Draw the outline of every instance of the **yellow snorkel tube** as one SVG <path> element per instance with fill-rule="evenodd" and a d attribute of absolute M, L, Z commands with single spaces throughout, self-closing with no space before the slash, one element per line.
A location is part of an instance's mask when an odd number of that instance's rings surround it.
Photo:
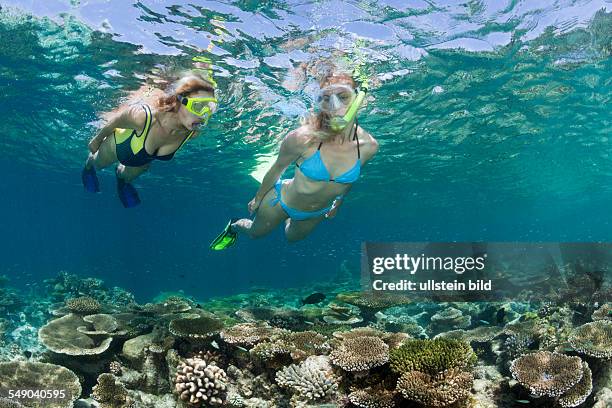
<path fill-rule="evenodd" d="M 355 117 L 358 110 L 361 106 L 366 95 L 367 89 L 364 88 L 360 89 L 356 98 L 351 105 L 343 117 L 338 116 L 331 118 L 329 126 L 333 132 L 338 132 L 344 129 Z"/>
<path fill-rule="evenodd" d="M 353 76 L 360 84 L 360 88 L 356 98 L 347 111 L 344 116 L 340 117 L 339 116 L 331 118 L 330 123 L 331 131 L 338 132 L 344 129 L 355 117 L 358 111 L 361 107 L 366 96 L 369 86 L 369 79 L 366 73 L 362 69 L 365 65 L 363 58 L 359 58 L 359 60 L 354 63 L 355 67 L 353 71 Z"/>

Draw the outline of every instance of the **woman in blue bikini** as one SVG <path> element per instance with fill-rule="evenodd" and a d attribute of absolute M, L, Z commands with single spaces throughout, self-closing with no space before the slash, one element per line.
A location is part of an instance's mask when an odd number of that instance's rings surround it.
<path fill-rule="evenodd" d="M 361 169 L 378 151 L 378 143 L 370 134 L 358 126 L 355 114 L 365 95 L 364 91 L 357 92 L 355 82 L 351 76 L 346 74 L 333 74 L 322 79 L 319 100 L 320 112 L 308 119 L 304 125 L 288 134 L 282 141 L 277 159 L 265 176 L 259 189 L 248 205 L 249 213 L 256 213 L 255 220 L 247 219 L 231 220 L 222 233 L 211 244 L 212 249 L 224 249 L 234 244 L 238 233 L 244 233 L 253 238 L 263 237 L 285 220 L 285 236 L 289 242 L 299 241 L 307 237 L 322 220 L 335 216 L 352 184 L 359 178 Z M 287 167 L 293 162 L 296 166 L 294 178 L 286 180 L 279 179 Z"/>

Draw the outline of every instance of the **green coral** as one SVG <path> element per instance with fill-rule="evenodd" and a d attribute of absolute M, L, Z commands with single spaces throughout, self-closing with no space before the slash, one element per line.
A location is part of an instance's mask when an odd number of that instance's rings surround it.
<path fill-rule="evenodd" d="M 396 349 L 390 350 L 390 365 L 392 370 L 400 374 L 414 370 L 433 375 L 445 370 L 452 368 L 464 368 L 469 367 L 476 362 L 476 355 L 467 343 L 457 340 L 451 339 L 439 338 L 434 340 L 424 339 L 407 340 L 403 345 Z"/>

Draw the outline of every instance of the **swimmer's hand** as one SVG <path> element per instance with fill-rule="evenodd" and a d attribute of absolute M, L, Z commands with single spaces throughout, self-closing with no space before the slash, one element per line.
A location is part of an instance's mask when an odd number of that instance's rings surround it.
<path fill-rule="evenodd" d="M 102 142 L 103 141 L 96 137 L 95 137 L 91 139 L 88 145 L 89 151 L 93 154 L 95 154 L 99 149 Z"/>
<path fill-rule="evenodd" d="M 248 208 L 250 215 L 253 215 L 257 210 L 261 204 L 262 199 L 256 196 L 248 203 Z"/>
<path fill-rule="evenodd" d="M 335 199 L 332 204 L 332 206 L 329 211 L 325 214 L 325 218 L 330 219 L 334 218 L 337 214 L 339 208 L 342 202 L 342 199 Z"/>

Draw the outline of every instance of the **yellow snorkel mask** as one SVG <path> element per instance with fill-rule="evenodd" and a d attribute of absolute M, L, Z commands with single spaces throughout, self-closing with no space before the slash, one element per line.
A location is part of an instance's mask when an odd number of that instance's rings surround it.
<path fill-rule="evenodd" d="M 343 116 L 335 116 L 330 119 L 329 125 L 331 130 L 335 132 L 338 132 L 344 129 L 347 125 L 353 121 L 366 96 L 369 86 L 369 79 L 363 69 L 362 69 L 365 64 L 362 61 L 355 64 L 353 76 L 360 85 L 358 92 L 356 89 L 357 95 Z"/>
<path fill-rule="evenodd" d="M 212 97 L 195 97 L 195 98 L 178 95 L 177 97 L 180 103 L 185 106 L 186 110 L 195 115 L 202 118 L 202 124 L 206 124 L 212 115 L 215 111 L 218 102 L 216 98 Z"/>

